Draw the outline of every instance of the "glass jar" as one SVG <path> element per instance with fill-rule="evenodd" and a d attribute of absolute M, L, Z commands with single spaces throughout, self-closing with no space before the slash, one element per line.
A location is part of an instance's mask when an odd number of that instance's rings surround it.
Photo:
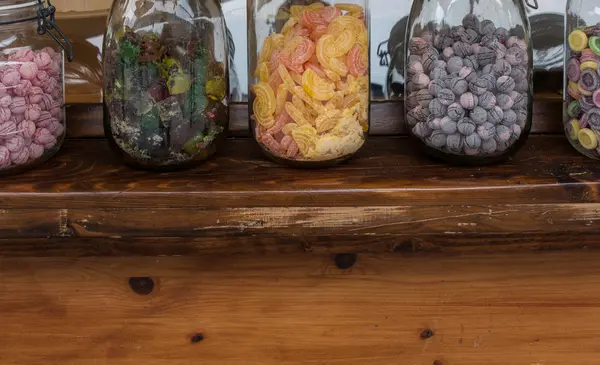
<path fill-rule="evenodd" d="M 503 161 L 513 155 L 524 143 L 530 131 L 532 120 L 532 46 L 530 40 L 530 28 L 522 0 L 416 0 L 412 7 L 407 29 L 405 77 L 407 81 L 405 105 L 407 127 L 419 145 L 430 155 L 452 163 L 481 165 Z"/>
<path fill-rule="evenodd" d="M 229 93 L 228 72 L 228 55 L 225 23 L 219 2 L 215 0 L 116 0 L 111 8 L 103 47 L 105 133 L 110 145 L 122 156 L 125 163 L 133 167 L 147 169 L 170 170 L 194 166 L 215 153 L 217 146 L 225 137 L 228 127 L 228 97 Z"/>
<path fill-rule="evenodd" d="M 566 134 L 574 147 L 583 154 L 596 159 L 600 159 L 600 150 L 598 140 L 600 136 L 600 9 L 597 0 L 569 0 L 567 4 L 565 24 L 565 43 L 564 97 L 563 120 Z"/>
<path fill-rule="evenodd" d="M 33 1 L 7 0 L 0 5 L 0 72 L 0 174 L 22 172 L 52 157 L 62 145 L 65 134 L 64 56 L 63 47 L 68 51 L 68 59 L 72 59 L 72 49 L 68 41 L 59 30 L 54 20 L 55 9 L 49 1 L 37 0 Z"/>
<path fill-rule="evenodd" d="M 301 1 L 249 0 L 248 5 L 249 40 L 248 45 L 250 85 L 249 98 L 251 126 L 256 140 L 266 155 L 277 162 L 299 167 L 317 167 L 328 166 L 348 159 L 363 146 L 369 127 L 369 56 L 368 5 L 366 0 L 349 3 L 338 3 L 334 1 Z"/>

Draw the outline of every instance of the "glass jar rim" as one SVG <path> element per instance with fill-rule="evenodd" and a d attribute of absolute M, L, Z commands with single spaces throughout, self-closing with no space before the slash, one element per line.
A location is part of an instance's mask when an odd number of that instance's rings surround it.
<path fill-rule="evenodd" d="M 38 0 L 31 0 L 27 2 L 26 2 L 8 5 L 0 5 L 0 11 L 20 10 L 25 9 L 29 7 L 36 7 L 40 5 L 40 1 Z M 42 0 L 42 4 L 44 4 L 46 0 Z"/>

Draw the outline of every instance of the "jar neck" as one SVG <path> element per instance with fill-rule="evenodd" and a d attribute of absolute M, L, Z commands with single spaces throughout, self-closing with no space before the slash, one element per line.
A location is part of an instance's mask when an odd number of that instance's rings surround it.
<path fill-rule="evenodd" d="M 0 23 L 12 22 L 13 21 L 17 22 L 23 20 L 35 18 L 37 17 L 38 10 L 40 9 L 40 1 L 38 0 L 10 0 L 6 1 L 2 1 L 0 8 Z M 45 0 L 41 0 L 41 4 L 45 6 Z M 30 20 L 34 22 L 36 20 Z"/>

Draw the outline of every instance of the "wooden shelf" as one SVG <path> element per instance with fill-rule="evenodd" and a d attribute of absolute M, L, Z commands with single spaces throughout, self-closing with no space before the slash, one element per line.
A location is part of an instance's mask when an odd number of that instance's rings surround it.
<path fill-rule="evenodd" d="M 0 197 L 3 203 L 0 219 L 0 255 L 98 255 L 113 246 L 132 253 L 156 254 L 210 251 L 245 252 L 257 250 L 394 251 L 448 251 L 508 249 L 575 248 L 598 245 L 600 209 L 600 167 L 597 162 L 578 155 L 563 136 L 533 136 L 523 150 L 510 162 L 492 167 L 458 168 L 435 163 L 419 155 L 409 140 L 402 137 L 373 137 L 355 159 L 336 168 L 324 170 L 298 170 L 279 166 L 265 160 L 252 139 L 229 139 L 218 157 L 195 169 L 176 173 L 156 173 L 131 170 L 116 159 L 104 140 L 68 140 L 58 156 L 34 171 L 1 180 Z"/>

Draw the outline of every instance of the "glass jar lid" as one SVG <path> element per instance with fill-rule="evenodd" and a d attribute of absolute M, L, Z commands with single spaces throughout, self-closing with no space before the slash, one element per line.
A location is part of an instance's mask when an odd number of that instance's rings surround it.
<path fill-rule="evenodd" d="M 50 0 L 9 0 L 0 5 L 0 26 L 33 21 L 37 21 L 37 33 L 40 35 L 48 35 L 56 41 L 65 52 L 68 60 L 72 62 L 73 56 L 73 47 L 70 41 L 62 32 L 56 23 L 55 18 L 56 8 L 52 5 Z"/>

